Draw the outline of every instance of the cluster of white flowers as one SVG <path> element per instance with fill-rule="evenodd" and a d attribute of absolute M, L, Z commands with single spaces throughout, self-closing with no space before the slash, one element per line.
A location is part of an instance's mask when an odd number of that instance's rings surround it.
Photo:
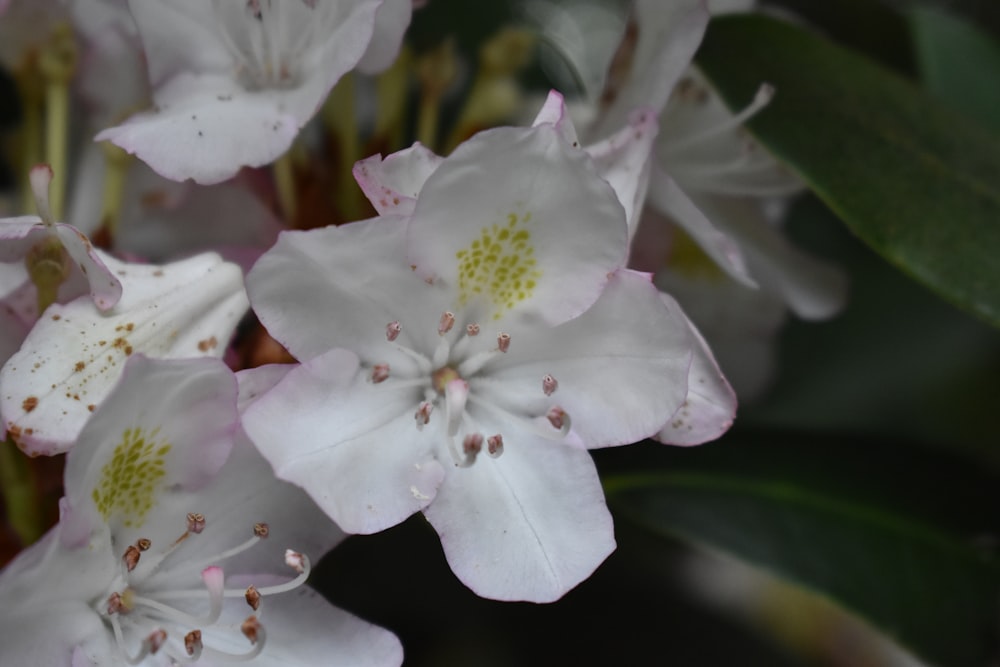
<path fill-rule="evenodd" d="M 690 63 L 711 14 L 705 2 L 636 0 L 601 95 L 576 127 L 561 94 L 552 91 L 529 127 L 497 127 L 477 133 L 443 157 L 421 143 L 388 155 L 359 156 L 352 173 L 377 215 L 366 220 L 296 225 L 305 177 L 295 151 L 317 141 L 310 122 L 318 114 L 342 131 L 340 153 L 359 143 L 353 100 L 338 101 L 333 86 L 383 72 L 375 89 L 407 88 L 399 73 L 413 57 L 400 49 L 415 3 L 404 0 L 10 0 L 0 3 L 0 59 L 18 81 L 25 115 L 23 203 L 38 214 L 0 220 L 0 433 L 28 456 L 67 454 L 59 523 L 0 572 L 0 663 L 53 665 L 178 664 L 252 659 L 271 665 L 400 664 L 403 650 L 394 635 L 334 608 L 304 585 L 310 566 L 348 533 L 381 532 L 420 511 L 436 529 L 454 574 L 478 595 L 501 600 L 554 601 L 589 576 L 615 548 L 612 522 L 589 450 L 652 439 L 675 445 L 698 445 L 724 434 L 735 418 L 736 398 L 703 337 L 665 289 L 693 293 L 710 342 L 717 327 L 738 341 L 731 300 L 758 299 L 812 318 L 831 315 L 843 297 L 839 274 L 794 252 L 762 214 L 764 203 L 799 187 L 739 126 L 773 94 L 766 86 L 741 114 L 729 113 Z M 230 345 L 235 331 L 259 322 L 297 363 L 260 365 Z M 87 141 L 67 156 L 69 104 Z M 337 188 L 333 199 L 357 196 Z"/>

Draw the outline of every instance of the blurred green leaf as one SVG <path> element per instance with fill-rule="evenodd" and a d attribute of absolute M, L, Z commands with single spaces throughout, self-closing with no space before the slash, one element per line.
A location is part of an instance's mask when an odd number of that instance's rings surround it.
<path fill-rule="evenodd" d="M 1000 132 L 1000 42 L 974 25 L 950 13 L 932 8 L 925 7 L 912 10 L 910 16 L 919 71 L 925 84 L 930 91 L 954 107 L 995 131 Z"/>
<path fill-rule="evenodd" d="M 771 150 L 804 178 L 818 196 L 863 240 L 886 259 L 945 298 L 996 325 L 1000 325 L 1000 193 L 1000 139 L 870 60 L 797 27 L 763 15 L 724 16 L 713 21 L 696 59 L 732 108 L 747 104 L 762 81 L 778 88 L 772 103 L 749 123 L 750 130 Z"/>
<path fill-rule="evenodd" d="M 655 458 L 671 459 L 669 467 L 646 465 L 632 467 L 643 472 L 612 472 L 604 477 L 609 503 L 618 516 L 627 518 L 662 536 L 680 539 L 729 554 L 821 594 L 863 618 L 930 663 L 952 667 L 984 665 L 994 649 L 1000 584 L 1000 565 L 965 536 L 974 523 L 965 520 L 959 530 L 944 527 L 945 514 L 957 512 L 968 502 L 970 514 L 986 516 L 979 502 L 995 508 L 995 494 L 978 474 L 944 458 L 935 482 L 933 456 L 919 452 L 909 461 L 906 449 L 874 445 L 875 456 L 868 456 L 868 447 L 845 441 L 838 461 L 833 440 L 798 438 L 798 454 L 787 437 L 773 447 L 762 441 L 729 442 L 696 452 L 668 452 Z M 960 502 L 953 502 L 946 495 L 951 488 L 958 490 Z M 895 478 L 886 465 L 895 456 Z M 926 506 L 918 507 L 921 487 Z M 879 503 L 879 496 L 898 497 Z M 894 488 L 896 478 L 902 488 L 898 494 Z M 937 497 L 946 508 L 934 507 Z"/>

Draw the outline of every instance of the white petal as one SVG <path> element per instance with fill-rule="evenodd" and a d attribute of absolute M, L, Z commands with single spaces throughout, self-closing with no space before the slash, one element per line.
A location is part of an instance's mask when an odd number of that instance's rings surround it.
<path fill-rule="evenodd" d="M 6 427 L 22 448 L 31 453 L 48 455 L 69 450 L 87 419 L 114 386 L 125 360 L 135 352 L 158 358 L 184 358 L 222 355 L 234 328 L 248 306 L 239 268 L 210 253 L 165 266 L 129 265 L 105 256 L 105 260 L 125 283 L 125 292 L 119 304 L 103 315 L 86 299 L 78 299 L 68 304 L 51 306 L 27 337 L 20 351 L 9 359 L 0 372 L 0 407 Z"/>
<path fill-rule="evenodd" d="M 516 428 L 504 428 L 505 452 L 496 460 L 482 456 L 469 468 L 450 470 L 434 501 L 423 511 L 441 538 L 447 560 L 458 578 L 478 595 L 499 600 L 554 601 L 590 575 L 615 548 L 611 516 L 606 507 L 600 482 L 588 452 L 533 435 Z"/>
<path fill-rule="evenodd" d="M 484 368 L 485 377 L 472 387 L 475 392 L 485 391 L 490 398 L 522 414 L 545 414 L 546 406 L 557 404 L 569 414 L 573 430 L 588 448 L 631 444 L 656 433 L 685 400 L 692 345 L 685 318 L 677 310 L 669 310 L 645 275 L 622 269 L 613 276 L 598 302 L 581 316 L 544 334 L 522 335 L 513 332 L 510 351 Z M 558 380 L 558 388 L 550 397 L 543 394 L 542 381 L 547 374 Z"/>
<path fill-rule="evenodd" d="M 84 665 L 112 665 L 117 657 L 109 634 L 105 629 L 101 618 L 84 601 L 72 600 L 64 603 L 32 608 L 20 601 L 9 600 L 7 613 L 0 614 L 0 665 L 36 665 L 48 667 L 80 667 Z"/>
<path fill-rule="evenodd" d="M 353 169 L 355 179 L 379 215 L 410 215 L 413 211 L 417 197 L 427 179 L 438 167 L 442 162 L 442 158 L 417 142 L 411 147 L 389 155 L 384 160 L 378 154 L 357 162 Z"/>
<path fill-rule="evenodd" d="M 413 415 L 423 395 L 418 388 L 394 386 L 393 378 L 373 385 L 353 353 L 337 349 L 295 368 L 275 388 L 248 407 L 242 422 L 247 433 L 280 477 L 302 487 L 343 530 L 350 533 L 373 533 L 396 524 L 423 508 L 434 498 L 444 473 L 431 451 L 440 428 L 417 430 Z"/>
<path fill-rule="evenodd" d="M 658 441 L 675 445 L 696 445 L 716 439 L 731 427 L 735 415 L 737 402 L 735 393 L 723 375 L 705 340 L 691 321 L 685 317 L 695 344 L 693 350 L 693 358 L 689 372 L 687 397 L 682 405 L 655 437 Z M 670 296 L 661 293 L 661 297 L 674 312 L 683 312 Z"/>
<path fill-rule="evenodd" d="M 569 113 L 563 95 L 555 90 L 551 90 L 533 122 L 531 127 L 536 127 L 543 124 L 551 125 L 557 130 L 567 144 L 574 146 L 580 146 L 576 130 Z"/>
<path fill-rule="evenodd" d="M 612 188 L 596 174 L 586 153 L 565 143 L 557 129 L 545 124 L 532 128 L 500 128 L 482 132 L 458 147 L 426 181 L 407 229 L 408 256 L 423 278 L 443 283 L 456 297 L 455 310 L 479 303 L 495 321 L 510 315 L 556 324 L 575 317 L 592 305 L 606 282 L 608 274 L 622 265 L 628 232 L 622 208 Z"/>
<path fill-rule="evenodd" d="M 375 17 L 374 31 L 366 51 L 357 66 L 358 71 L 367 74 L 377 73 L 389 67 L 397 57 L 402 41 L 403 36 L 410 23 L 413 4 L 413 0 L 384 0 L 379 7 Z"/>
<path fill-rule="evenodd" d="M 166 495 L 182 489 L 197 490 L 214 477 L 229 456 L 237 420 L 235 377 L 221 361 L 210 359 L 165 361 L 136 356 L 127 361 L 119 383 L 83 430 L 67 461 L 66 474 L 66 492 L 76 520 L 109 523 L 116 536 L 142 529 Z M 182 514 L 176 518 L 178 527 L 183 527 Z"/>

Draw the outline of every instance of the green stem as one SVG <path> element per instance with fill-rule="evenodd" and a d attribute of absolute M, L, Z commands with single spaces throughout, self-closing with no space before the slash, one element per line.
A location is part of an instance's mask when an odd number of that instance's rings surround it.
<path fill-rule="evenodd" d="M 43 527 L 37 488 L 26 458 L 17 449 L 10 436 L 0 444 L 0 488 L 6 508 L 8 522 L 20 539 L 23 545 L 31 544 L 41 536 Z"/>

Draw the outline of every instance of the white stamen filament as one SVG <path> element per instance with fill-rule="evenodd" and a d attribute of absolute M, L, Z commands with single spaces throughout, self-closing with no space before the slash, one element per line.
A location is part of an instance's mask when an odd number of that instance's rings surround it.
<path fill-rule="evenodd" d="M 133 609 L 140 605 L 155 610 L 166 619 L 185 625 L 192 626 L 210 625 L 215 623 L 221 615 L 224 592 L 224 576 L 221 568 L 213 566 L 205 569 L 202 573 L 202 578 L 209 595 L 210 607 L 208 614 L 204 617 L 199 618 L 178 610 L 155 599 L 137 595 L 132 596 Z M 161 594 L 157 597 L 168 599 L 173 597 Z M 191 591 L 169 591 L 179 593 L 191 593 Z"/>
<path fill-rule="evenodd" d="M 503 423 L 514 421 L 518 422 L 525 428 L 544 438 L 551 440 L 561 440 L 568 432 L 568 428 L 561 430 L 554 430 L 543 426 L 530 416 L 514 414 L 506 409 L 483 399 L 472 393 L 469 397 L 469 402 L 495 415 Z M 565 424 L 569 424 L 569 417 L 564 411 Z"/>
<path fill-rule="evenodd" d="M 470 397 L 468 383 L 460 378 L 448 382 L 445 388 L 445 399 L 447 431 L 449 437 L 454 437 L 457 433 L 463 416 L 465 411 L 466 402 Z"/>
<path fill-rule="evenodd" d="M 681 139 L 666 146 L 666 150 L 670 153 L 677 153 L 692 147 L 698 144 L 739 127 L 768 104 L 774 95 L 774 87 L 765 83 L 759 87 L 752 102 L 737 114 L 714 126 L 710 127 L 699 133 L 688 135 Z"/>

